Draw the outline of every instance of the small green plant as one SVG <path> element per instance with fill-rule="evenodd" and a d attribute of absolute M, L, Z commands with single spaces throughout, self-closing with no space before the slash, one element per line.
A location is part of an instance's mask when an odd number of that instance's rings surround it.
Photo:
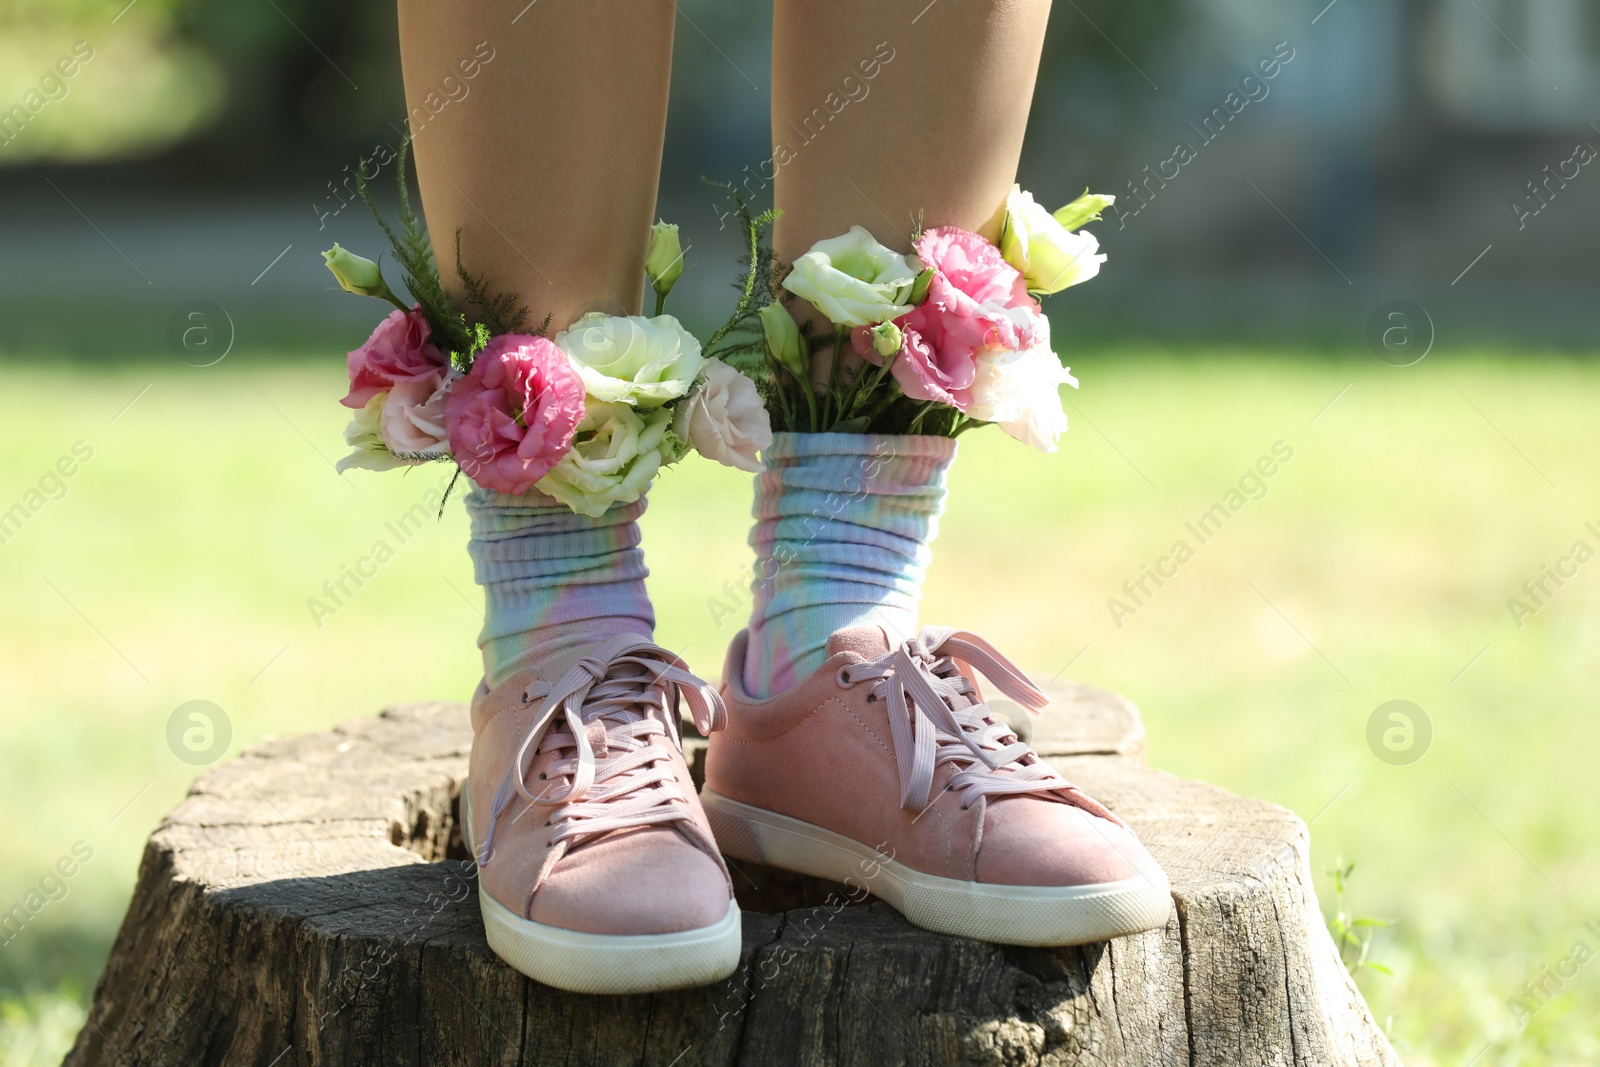
<path fill-rule="evenodd" d="M 1334 868 L 1325 871 L 1333 880 L 1335 913 L 1328 925 L 1346 969 L 1353 975 L 1364 967 L 1392 977 L 1393 971 L 1384 965 L 1373 962 L 1368 958 L 1375 929 L 1393 925 L 1390 921 L 1376 918 L 1352 916 L 1345 904 L 1345 889 L 1355 869 L 1355 863 L 1346 864 L 1340 856 Z"/>

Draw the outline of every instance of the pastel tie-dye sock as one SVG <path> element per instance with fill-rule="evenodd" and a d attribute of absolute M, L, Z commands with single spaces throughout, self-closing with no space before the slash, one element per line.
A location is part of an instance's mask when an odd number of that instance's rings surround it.
<path fill-rule="evenodd" d="M 742 680 L 747 693 L 762 698 L 782 692 L 814 671 L 826 658 L 826 639 L 839 628 L 877 622 L 902 639 L 914 636 L 921 586 L 946 494 L 945 477 L 957 449 L 954 439 L 928 436 L 778 433 L 764 457 L 768 469 L 757 477 L 751 544 L 757 555 L 753 607 Z"/>
<path fill-rule="evenodd" d="M 647 574 L 637 520 L 647 507 L 644 497 L 632 504 L 615 506 L 598 518 L 582 516 L 534 490 L 519 497 L 474 487 L 465 497 L 472 527 L 469 551 L 486 600 L 485 623 L 479 639 L 487 684 L 492 688 L 525 667 L 540 668 L 568 661 L 579 648 L 624 632 L 651 638 L 655 617 L 643 583 Z"/>

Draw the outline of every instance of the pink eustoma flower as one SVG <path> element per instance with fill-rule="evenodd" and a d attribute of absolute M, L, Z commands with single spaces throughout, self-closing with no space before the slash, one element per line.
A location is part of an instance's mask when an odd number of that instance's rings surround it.
<path fill-rule="evenodd" d="M 938 227 L 926 231 L 913 246 L 923 262 L 934 270 L 925 301 L 893 322 L 902 330 L 903 345 L 890 370 L 908 397 L 947 404 L 964 411 L 970 406 L 979 353 L 996 349 L 1021 350 L 1033 345 L 1041 308 L 1028 294 L 1022 275 L 1004 259 L 999 250 L 983 237 L 956 227 Z M 874 351 L 868 330 L 860 327 L 852 333 L 853 348 L 871 363 L 880 364 L 883 358 Z"/>
<path fill-rule="evenodd" d="M 485 488 L 512 494 L 522 494 L 545 476 L 571 447 L 575 430 L 585 411 L 585 388 L 569 357 L 547 338 L 514 334 L 494 337 L 476 359 L 470 372 L 452 386 L 445 408 L 447 434 L 455 460 L 469 477 Z"/>
<path fill-rule="evenodd" d="M 401 383 L 419 381 L 431 375 L 441 374 L 448 369 L 448 359 L 430 340 L 430 328 L 419 309 L 403 312 L 397 309 L 389 314 L 359 348 L 348 353 L 347 362 L 350 384 L 349 392 L 340 402 L 348 407 L 361 410 L 374 395 Z"/>

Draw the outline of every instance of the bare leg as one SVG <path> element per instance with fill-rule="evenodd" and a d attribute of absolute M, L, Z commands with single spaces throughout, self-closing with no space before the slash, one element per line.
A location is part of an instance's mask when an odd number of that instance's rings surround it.
<path fill-rule="evenodd" d="M 1049 10 L 1049 0 L 775 0 L 773 113 L 777 257 L 791 263 L 817 242 L 862 225 L 884 244 L 907 253 L 918 222 L 930 227 L 952 224 L 997 240 L 1007 193 L 1015 178 Z M 853 636 L 877 651 L 883 633 L 895 644 L 915 634 L 916 608 L 955 445 L 936 435 L 781 434 L 768 453 L 769 470 L 757 481 L 755 544 L 759 565 L 742 678 L 748 692 L 768 697 L 801 682 L 829 658 L 829 641 L 862 626 L 879 637 Z M 834 328 L 805 300 L 792 300 L 791 314 L 809 319 L 816 335 L 831 339 Z M 841 376 L 826 343 L 814 353 L 813 380 Z M 793 536 L 797 517 L 825 510 L 829 517 L 802 539 Z M 843 376 L 861 364 L 847 345 Z"/>
<path fill-rule="evenodd" d="M 669 653 L 650 644 L 653 621 L 637 522 L 644 498 L 592 517 L 573 512 L 535 491 L 513 496 L 476 486 L 466 496 L 475 573 L 485 592 L 484 687 L 476 699 L 468 792 L 469 836 L 476 849 L 488 944 L 511 965 L 539 982 L 585 993 L 643 993 L 721 981 L 737 968 L 741 943 L 738 912 L 686 766 L 664 723 L 646 734 L 633 711 L 671 688 L 673 709 L 688 676 Z M 465 96 L 428 121 L 417 137 L 418 170 L 429 226 L 449 286 L 458 227 L 465 266 L 495 288 L 515 292 L 558 331 L 589 309 L 617 315 L 637 311 L 661 160 L 674 8 L 667 0 L 398 0 L 407 98 L 415 107 L 483 41 L 497 51 Z M 607 704 L 570 695 L 567 717 L 540 728 L 532 709 L 534 685 L 556 685 L 581 658 L 608 693 L 639 693 Z M 537 774 L 540 805 L 507 786 Z M 650 939 L 649 958 L 615 947 L 637 936 Z M 584 725 L 569 729 L 575 711 Z"/>
<path fill-rule="evenodd" d="M 789 263 L 816 242 L 862 224 L 886 245 L 909 252 L 910 235 L 920 213 L 927 226 L 957 225 L 996 240 L 1002 220 L 1004 198 L 1015 178 L 1049 11 L 1049 0 L 827 0 L 776 0 L 774 34 L 773 137 L 794 151 L 792 160 L 777 150 L 776 203 L 783 212 L 774 233 L 779 257 Z M 813 108 L 829 115 L 828 96 L 844 99 L 864 82 L 866 97 L 848 103 L 819 128 Z M 869 82 L 858 63 L 892 55 Z"/>
<path fill-rule="evenodd" d="M 460 298 L 455 276 L 455 234 L 460 230 L 462 261 L 471 272 L 486 275 L 492 289 L 514 292 L 530 307 L 534 324 L 549 312 L 554 333 L 588 310 L 625 314 L 638 312 L 642 290 L 642 262 L 655 206 L 667 105 L 674 12 L 672 4 L 623 0 L 488 0 L 463 6 L 428 0 L 399 0 L 399 29 L 408 108 L 426 108 L 429 93 L 444 99 L 446 76 L 461 82 L 459 62 L 473 58 L 484 43 L 494 56 L 469 83 L 468 96 L 446 106 L 416 132 L 415 151 L 423 201 L 445 288 Z"/>

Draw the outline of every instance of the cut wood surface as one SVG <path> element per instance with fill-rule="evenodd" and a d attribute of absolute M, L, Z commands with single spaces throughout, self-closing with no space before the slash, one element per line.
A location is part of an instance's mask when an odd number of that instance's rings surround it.
<path fill-rule="evenodd" d="M 612 999 L 563 993 L 525 979 L 489 952 L 479 922 L 474 874 L 460 843 L 456 806 L 471 736 L 464 705 L 407 704 L 321 733 L 265 742 L 204 774 L 148 841 L 131 905 L 67 1066 L 397 1067 L 401 1065 L 944 1065 L 1385 1065 L 1398 1063 L 1339 960 L 1311 889 L 1306 826 L 1287 810 L 1143 767 L 1143 725 L 1126 699 L 1068 682 L 1033 731 L 1033 742 L 1061 771 L 1127 819 L 1170 875 L 1175 905 L 1165 928 L 1103 944 L 1056 950 L 1010 948 L 924 932 L 881 903 L 852 904 L 841 887 L 744 864 L 734 874 L 745 915 L 741 970 L 719 986 Z"/>

